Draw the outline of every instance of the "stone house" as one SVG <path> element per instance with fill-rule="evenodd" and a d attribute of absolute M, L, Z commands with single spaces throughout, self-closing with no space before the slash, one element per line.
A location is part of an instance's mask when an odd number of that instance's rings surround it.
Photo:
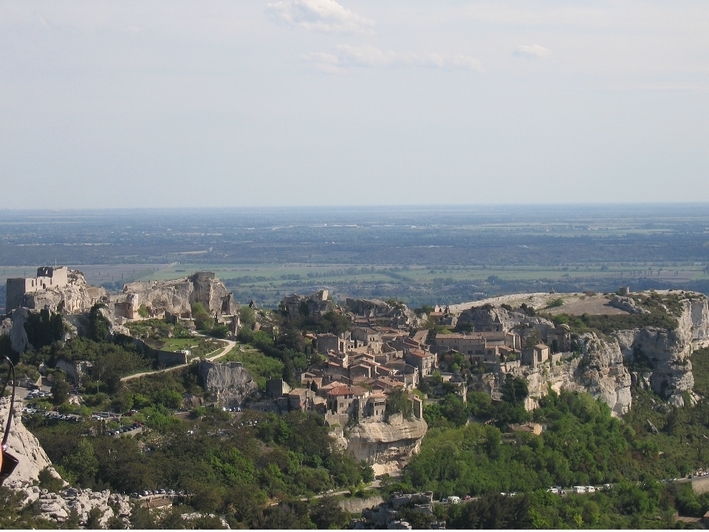
<path fill-rule="evenodd" d="M 347 331 L 338 336 L 331 333 L 321 334 L 316 335 L 315 337 L 316 351 L 321 354 L 327 354 L 329 350 L 342 353 L 354 347 L 354 343 L 351 338 L 351 333 Z"/>
<path fill-rule="evenodd" d="M 368 394 L 367 390 L 359 386 L 340 385 L 331 389 L 327 394 L 327 405 L 328 411 L 337 414 L 345 414 L 351 417 L 359 418 L 363 416 L 365 404 L 365 400 Z"/>
<path fill-rule="evenodd" d="M 314 409 L 316 396 L 316 393 L 308 388 L 296 388 L 288 392 L 286 396 L 288 401 L 288 410 L 293 411 L 305 411 Z"/>
<path fill-rule="evenodd" d="M 419 376 L 422 378 L 431 375 L 437 364 L 437 358 L 436 354 L 426 351 L 418 349 L 407 349 L 404 354 L 404 359 L 406 363 L 417 368 L 419 372 Z"/>
<path fill-rule="evenodd" d="M 382 335 L 377 331 L 367 327 L 357 327 L 352 332 L 352 339 L 354 343 L 354 348 L 357 348 L 361 346 L 367 346 L 371 352 L 381 352 L 382 346 Z"/>
<path fill-rule="evenodd" d="M 538 344 L 530 348 L 524 349 L 522 352 L 522 364 L 533 367 L 537 367 L 549 359 L 550 351 L 549 347 L 544 344 Z"/>
<path fill-rule="evenodd" d="M 383 418 L 385 413 L 387 396 L 383 393 L 372 393 L 367 399 L 365 412 L 365 416 L 373 419 L 374 420 L 379 420 Z"/>

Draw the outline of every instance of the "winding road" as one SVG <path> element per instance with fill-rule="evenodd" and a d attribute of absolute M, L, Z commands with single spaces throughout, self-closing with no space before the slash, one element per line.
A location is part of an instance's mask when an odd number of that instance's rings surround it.
<path fill-rule="evenodd" d="M 148 375 L 176 370 L 190 366 L 192 362 L 185 363 L 167 368 L 139 373 L 131 375 L 121 378 L 121 382 L 125 382 L 139 378 Z M 227 345 L 216 350 L 216 354 L 205 357 L 205 360 L 213 361 L 231 352 L 237 344 L 237 342 L 231 340 L 221 339 L 228 344 Z"/>

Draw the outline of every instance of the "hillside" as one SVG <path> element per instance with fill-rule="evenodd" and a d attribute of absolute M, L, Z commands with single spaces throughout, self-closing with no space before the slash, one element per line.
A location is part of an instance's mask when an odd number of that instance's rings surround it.
<path fill-rule="evenodd" d="M 45 399 L 30 399 L 23 419 L 64 479 L 76 488 L 122 493 L 120 513 L 103 511 L 103 524 L 120 520 L 129 527 L 164 526 L 176 515 L 197 511 L 209 526 L 222 526 L 207 515 L 218 515 L 232 526 L 261 527 L 346 526 L 350 519 L 335 501 L 302 503 L 297 500 L 341 489 L 359 493 L 372 479 L 372 470 L 402 475 L 380 478 L 382 496 L 397 491 L 432 491 L 436 500 L 450 495 L 482 497 L 500 511 L 527 516 L 519 524 L 543 523 L 549 528 L 568 526 L 606 526 L 615 519 L 627 526 L 648 526 L 656 517 L 671 525 L 670 509 L 692 517 L 709 508 L 709 500 L 693 492 L 690 484 L 658 482 L 709 469 L 703 439 L 708 438 L 709 310 L 706 296 L 689 292 L 669 291 L 622 294 L 523 294 L 415 314 L 398 302 L 348 301 L 348 310 L 329 302 L 324 294 L 293 296 L 280 312 L 239 310 L 243 327 L 229 364 L 204 363 L 124 381 L 90 373 L 78 388 L 78 401 L 59 395 L 62 373 L 52 372 L 53 405 Z M 119 360 L 130 359 L 133 368 L 144 368 L 147 362 L 129 346 L 78 338 L 22 354 L 21 372 L 40 362 L 53 365 L 59 357 L 89 357 L 95 367 L 121 376 Z M 485 510 L 478 502 L 465 504 L 465 513 L 434 503 L 431 511 L 450 526 L 471 527 Z M 184 493 L 169 500 L 175 509 L 167 516 L 142 512 L 145 500 L 127 496 L 161 489 Z M 436 367 L 421 366 L 415 393 L 385 386 L 412 386 L 396 369 L 410 356 L 419 361 L 436 358 Z M 58 492 L 54 502 L 72 498 L 44 473 L 41 464 L 15 488 L 33 492 L 32 482 Z M 606 485 L 612 487 L 601 493 L 550 499 L 549 486 Z M 354 342 L 345 355 L 352 360 L 332 373 L 338 352 L 321 353 L 318 342 L 333 341 Z M 448 347 L 454 342 L 495 342 L 504 336 L 513 347 L 490 343 L 483 354 Z M 75 523 L 68 506 L 52 518 L 45 502 L 36 517 L 56 523 Z M 154 318 L 142 322 L 166 339 L 182 329 Z M 28 505 L 5 515 L 6 523 L 31 523 Z M 343 393 L 363 395 L 361 409 L 336 401 Z M 420 344 L 417 324 L 430 327 L 436 338 Z M 522 498 L 486 499 L 502 492 L 517 492 Z M 281 383 L 281 396 L 269 390 L 275 379 Z M 367 379 L 366 368 L 388 374 Z M 89 523 L 89 506 L 77 523 Z M 393 328 L 395 323 L 408 323 L 409 331 Z M 457 326 L 436 323 L 454 317 Z"/>

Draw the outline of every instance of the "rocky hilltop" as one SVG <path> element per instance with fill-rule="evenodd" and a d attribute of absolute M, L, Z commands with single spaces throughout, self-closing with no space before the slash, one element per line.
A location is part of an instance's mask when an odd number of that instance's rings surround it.
<path fill-rule="evenodd" d="M 231 293 L 224 285 L 212 272 L 198 272 L 188 277 L 167 281 L 150 281 L 129 283 L 124 286 L 122 294 L 111 298 L 116 316 L 131 319 L 137 319 L 142 306 L 150 316 L 163 316 L 167 313 L 182 317 L 190 317 L 192 305 L 199 302 L 210 315 L 218 314 L 233 315 L 236 311 L 238 306 Z"/>
<path fill-rule="evenodd" d="M 27 294 L 25 298 L 28 308 L 37 309 L 49 308 L 53 310 L 57 310 L 72 314 L 87 311 L 95 304 L 107 300 L 106 290 L 102 287 L 91 286 L 87 283 L 82 272 L 75 270 L 69 270 L 68 276 L 69 282 L 66 287 L 49 289 L 32 294 Z"/>
<path fill-rule="evenodd" d="M 664 313 L 665 321 L 674 325 L 624 328 L 623 316 L 639 315 L 650 316 L 651 312 L 631 298 L 584 297 L 577 294 L 556 294 L 547 297 L 546 303 L 553 298 L 564 303 L 549 312 L 555 314 L 606 316 L 612 329 L 604 334 L 587 329 L 578 332 L 565 325 L 557 325 L 546 317 L 534 316 L 511 307 L 525 296 L 507 296 L 504 304 L 484 302 L 461 313 L 458 323 L 468 323 L 491 330 L 513 330 L 519 332 L 523 340 L 536 337 L 551 345 L 553 339 L 564 344 L 548 363 L 533 367 L 517 364 L 506 364 L 499 373 L 487 374 L 479 379 L 478 388 L 494 394 L 500 391 L 506 373 L 526 378 L 530 394 L 527 408 L 532 408 L 548 389 L 586 391 L 607 403 L 615 415 L 623 415 L 632 406 L 631 384 L 645 386 L 677 406 L 684 406 L 686 394 L 695 401 L 692 390 L 694 382 L 690 357 L 694 350 L 709 346 L 709 301 L 704 294 L 675 291 L 659 291 L 654 293 L 636 294 L 638 301 L 653 296 L 654 311 Z"/>
<path fill-rule="evenodd" d="M 212 272 L 197 272 L 189 277 L 168 281 L 156 281 L 127 283 L 120 294 L 107 294 L 104 288 L 91 286 L 86 283 L 83 273 L 63 267 L 59 268 L 39 268 L 62 274 L 56 285 L 38 282 L 49 278 L 37 277 L 37 282 L 32 278 L 8 279 L 8 290 L 7 307 L 12 310 L 0 323 L 0 335 L 9 334 L 13 351 L 20 353 L 34 349 L 29 340 L 25 326 L 31 315 L 47 309 L 51 313 L 60 313 L 64 323 L 65 332 L 63 340 L 79 335 L 84 337 L 89 323 L 89 312 L 98 303 L 102 304 L 99 312 L 109 323 L 109 333 L 131 334 L 124 325 L 127 320 L 140 319 L 147 317 L 163 318 L 169 315 L 187 318 L 192 318 L 192 306 L 196 303 L 201 304 L 209 315 L 215 317 L 234 316 L 239 308 L 230 291 Z"/>

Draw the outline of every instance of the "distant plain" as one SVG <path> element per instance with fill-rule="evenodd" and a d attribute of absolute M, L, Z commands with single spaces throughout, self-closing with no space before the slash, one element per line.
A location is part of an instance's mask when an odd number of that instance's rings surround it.
<path fill-rule="evenodd" d="M 74 211 L 0 211 L 0 283 L 8 277 L 32 275 L 38 265 L 64 264 L 83 271 L 89 283 L 117 290 L 130 281 L 180 278 L 202 269 L 212 271 L 227 284 L 241 303 L 253 300 L 261 306 L 275 307 L 284 295 L 328 288 L 336 299 L 348 297 L 396 298 L 413 305 L 457 303 L 513 292 L 543 292 L 614 291 L 623 284 L 635 289 L 678 288 L 709 292 L 709 205 L 651 205 L 595 205 L 430 207 L 194 210 Z"/>

